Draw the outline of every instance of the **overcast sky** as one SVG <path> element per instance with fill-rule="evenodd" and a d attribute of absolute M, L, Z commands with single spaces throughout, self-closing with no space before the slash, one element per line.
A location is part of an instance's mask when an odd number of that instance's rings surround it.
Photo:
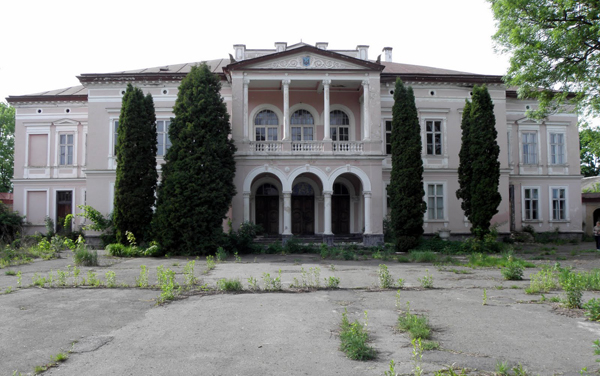
<path fill-rule="evenodd" d="M 302 41 L 306 43 L 329 42 L 329 49 L 355 49 L 358 44 L 370 45 L 369 58 L 375 60 L 385 46 L 393 47 L 393 62 L 423 65 L 475 73 L 503 75 L 508 67 L 508 57 L 495 54 L 491 37 L 495 29 L 489 3 L 484 0 L 397 0 L 352 2 L 348 1 L 309 0 L 292 2 L 282 1 L 155 1 L 107 0 L 100 2 L 77 0 L 13 0 L 2 3 L 0 66 L 0 102 L 9 95 L 22 95 L 79 85 L 76 76 L 82 73 L 100 73 L 198 61 L 227 57 L 234 44 L 245 44 L 248 49 L 274 48 L 274 42 L 286 42 L 290 45 Z"/>

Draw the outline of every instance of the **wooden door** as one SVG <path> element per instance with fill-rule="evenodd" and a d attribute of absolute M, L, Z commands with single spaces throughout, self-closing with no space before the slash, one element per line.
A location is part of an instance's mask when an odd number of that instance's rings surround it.
<path fill-rule="evenodd" d="M 310 235 L 314 234 L 314 196 L 292 196 L 292 233 L 295 235 Z"/>
<path fill-rule="evenodd" d="M 59 232 L 64 229 L 64 221 L 67 215 L 72 213 L 72 191 L 57 191 L 56 202 L 56 231 Z M 69 231 L 72 229 L 65 229 Z"/>
<path fill-rule="evenodd" d="M 332 232 L 335 234 L 350 234 L 350 197 L 347 195 L 332 195 Z"/>
<path fill-rule="evenodd" d="M 279 196 L 255 196 L 256 208 L 256 224 L 263 227 L 265 234 L 270 235 L 277 235 L 279 232 Z"/>

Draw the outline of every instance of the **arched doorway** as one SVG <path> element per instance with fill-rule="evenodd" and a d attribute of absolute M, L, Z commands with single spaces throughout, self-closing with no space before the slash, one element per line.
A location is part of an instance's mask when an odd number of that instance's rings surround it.
<path fill-rule="evenodd" d="M 310 235 L 314 234 L 315 230 L 314 205 L 314 190 L 312 186 L 305 182 L 301 182 L 293 186 L 292 193 L 292 233 L 295 235 Z"/>
<path fill-rule="evenodd" d="M 271 235 L 275 235 L 279 234 L 279 193 L 277 188 L 271 184 L 267 183 L 262 185 L 257 189 L 255 197 L 255 223 L 263 227 L 265 234 Z"/>
<path fill-rule="evenodd" d="M 346 186 L 340 183 L 336 183 L 333 185 L 332 204 L 331 208 L 332 212 L 332 232 L 335 234 L 350 234 L 350 195 Z"/>

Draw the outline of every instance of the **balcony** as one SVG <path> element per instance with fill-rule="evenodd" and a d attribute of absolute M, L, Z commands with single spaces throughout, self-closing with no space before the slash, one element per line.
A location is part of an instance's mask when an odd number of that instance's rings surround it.
<path fill-rule="evenodd" d="M 238 144 L 238 154 L 243 155 L 378 155 L 382 154 L 381 145 L 381 141 L 322 141 L 249 141 Z"/>

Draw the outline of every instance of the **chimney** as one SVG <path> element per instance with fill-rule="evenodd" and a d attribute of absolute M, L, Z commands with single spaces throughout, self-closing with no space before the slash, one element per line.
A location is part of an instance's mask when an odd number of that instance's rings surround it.
<path fill-rule="evenodd" d="M 384 56 L 385 60 L 384 61 L 388 62 L 392 62 L 392 47 L 385 47 L 383 48 Z"/>
<path fill-rule="evenodd" d="M 240 61 L 245 60 L 245 53 L 246 45 L 242 44 L 236 44 L 235 46 L 234 44 L 235 59 L 236 61 Z"/>
<path fill-rule="evenodd" d="M 369 46 L 367 45 L 358 45 L 357 48 L 358 54 L 358 58 L 362 60 L 368 60 L 368 50 Z"/>
<path fill-rule="evenodd" d="M 328 42 L 317 42 L 316 45 L 317 48 L 323 50 L 327 50 L 328 44 Z"/>
<path fill-rule="evenodd" d="M 276 52 L 282 52 L 286 50 L 287 48 L 287 42 L 275 42 L 275 46 Z"/>

